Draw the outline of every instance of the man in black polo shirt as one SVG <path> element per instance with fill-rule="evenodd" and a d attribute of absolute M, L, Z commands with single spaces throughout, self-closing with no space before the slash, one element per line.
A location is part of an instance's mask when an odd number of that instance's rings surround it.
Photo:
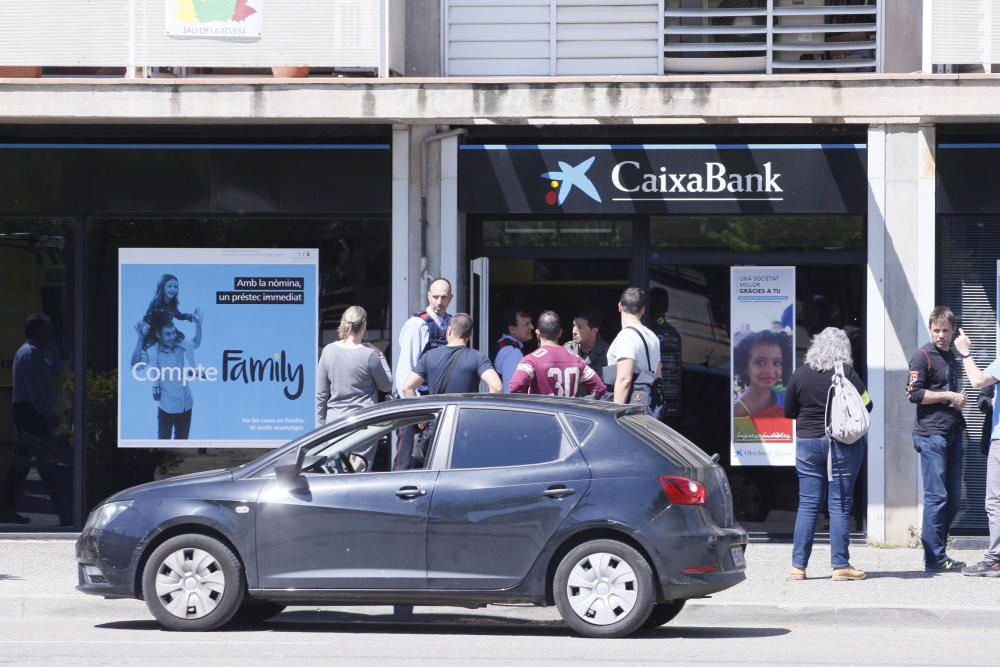
<path fill-rule="evenodd" d="M 430 394 L 466 393 L 479 391 L 480 380 L 486 383 L 491 393 L 501 392 L 503 388 L 500 377 L 485 354 L 468 346 L 473 326 L 472 318 L 468 314 L 460 313 L 451 318 L 446 331 L 447 344 L 430 351 L 420 357 L 403 384 L 403 397 L 416 396 L 416 389 L 426 382 Z"/>
<path fill-rule="evenodd" d="M 915 450 L 919 453 L 924 492 L 921 539 L 924 550 L 925 572 L 960 572 L 966 564 L 946 556 L 946 545 L 949 528 L 957 513 L 960 499 L 965 421 L 961 413 L 966 398 L 960 391 L 960 380 L 955 355 L 951 348 L 955 333 L 955 319 L 951 310 L 944 306 L 938 306 L 931 312 L 928 323 L 931 341 L 918 349 L 910 358 L 908 383 L 906 389 L 909 401 L 917 405 L 916 422 L 912 436 Z"/>
<path fill-rule="evenodd" d="M 478 392 L 481 379 L 492 393 L 502 392 L 503 386 L 500 378 L 489 359 L 485 354 L 468 346 L 473 326 L 472 318 L 468 314 L 460 313 L 451 317 L 446 332 L 447 344 L 429 351 L 418 359 L 413 369 L 402 384 L 402 396 L 415 397 L 420 386 L 426 384 L 430 394 L 465 393 Z M 420 433 L 404 433 L 400 439 L 393 468 L 404 470 L 423 466 L 432 434 L 431 430 L 420 428 Z"/>

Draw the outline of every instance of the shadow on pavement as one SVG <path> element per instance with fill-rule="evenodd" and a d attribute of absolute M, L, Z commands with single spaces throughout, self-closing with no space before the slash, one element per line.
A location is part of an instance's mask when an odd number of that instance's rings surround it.
<path fill-rule="evenodd" d="M 335 611 L 302 611 L 285 612 L 271 620 L 255 624 L 231 624 L 216 632 L 232 633 L 245 632 L 320 633 L 360 633 L 379 634 L 390 633 L 436 635 L 512 635 L 535 636 L 576 636 L 559 621 L 536 621 L 493 616 L 453 614 L 419 613 L 405 619 L 397 619 L 392 614 L 374 615 Z M 631 639 L 701 638 L 706 639 L 751 638 L 778 636 L 791 632 L 783 628 L 776 628 L 664 626 L 655 630 L 637 633 Z M 102 629 L 125 630 L 161 630 L 159 624 L 152 620 L 105 622 L 94 627 Z"/>
<path fill-rule="evenodd" d="M 865 579 L 902 579 L 906 580 L 927 579 L 933 578 L 942 573 L 929 573 L 917 570 L 918 571 L 887 571 L 889 572 L 868 571 Z M 953 573 L 946 576 L 955 576 Z"/>
<path fill-rule="evenodd" d="M 702 639 L 732 639 L 776 637 L 790 634 L 791 630 L 779 627 L 747 627 L 725 626 L 713 627 L 679 626 L 667 625 L 650 632 L 645 636 L 652 637 Z"/>

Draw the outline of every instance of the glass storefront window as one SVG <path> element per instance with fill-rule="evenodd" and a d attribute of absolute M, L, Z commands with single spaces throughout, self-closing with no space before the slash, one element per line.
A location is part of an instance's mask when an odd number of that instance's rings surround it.
<path fill-rule="evenodd" d="M 630 248 L 632 243 L 632 221 L 628 220 L 484 220 L 482 230 L 483 247 L 490 248 L 522 247 L 541 248 Z"/>
<path fill-rule="evenodd" d="M 677 251 L 780 252 L 841 251 L 860 251 L 864 249 L 864 225 L 862 216 L 685 216 L 651 217 L 650 222 L 650 251 L 655 252 Z"/>
<path fill-rule="evenodd" d="M 730 383 L 730 262 L 718 265 L 655 265 L 650 267 L 650 322 L 654 329 L 663 321 L 675 328 L 681 337 L 681 417 L 665 419 L 668 423 L 709 453 L 718 453 L 732 485 L 737 518 L 749 531 L 765 531 L 775 534 L 792 534 L 798 498 L 797 479 L 794 467 L 730 466 L 730 445 L 731 389 Z M 829 325 L 844 328 L 852 339 L 855 366 L 863 372 L 866 365 L 863 324 L 865 309 L 864 287 L 865 271 L 863 265 L 796 266 L 796 364 L 802 364 L 811 337 Z M 863 530 L 866 484 L 863 473 L 856 486 L 851 531 Z"/>
<path fill-rule="evenodd" d="M 73 402 L 74 396 L 73 355 L 73 240 L 71 220 L 0 220 L 0 530 L 43 531 L 71 525 L 73 516 Z M 28 328 L 33 332 L 30 342 L 25 339 Z M 28 317 L 35 316 L 28 326 Z"/>
<path fill-rule="evenodd" d="M 87 227 L 88 381 L 87 392 L 88 508 L 111 492 L 156 478 L 238 465 L 262 453 L 261 449 L 191 449 L 117 448 L 117 385 L 118 248 L 319 248 L 319 329 L 317 342 L 320 347 L 337 339 L 337 329 L 343 311 L 352 304 L 362 305 L 368 313 L 368 340 L 382 350 L 391 350 L 390 283 L 390 225 L 388 219 L 290 219 L 186 218 L 178 219 L 140 219 L 90 220 Z"/>

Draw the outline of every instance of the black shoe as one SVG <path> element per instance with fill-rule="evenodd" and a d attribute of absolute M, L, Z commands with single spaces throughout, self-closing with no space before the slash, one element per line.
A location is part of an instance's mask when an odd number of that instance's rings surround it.
<path fill-rule="evenodd" d="M 947 557 L 945 559 L 935 564 L 929 564 L 925 565 L 925 572 L 932 573 L 937 573 L 960 572 L 966 565 L 966 563 Z"/>
<path fill-rule="evenodd" d="M 983 561 L 974 565 L 963 568 L 962 573 L 967 576 L 1000 577 L 1000 561 L 987 562 Z"/>
<path fill-rule="evenodd" d="M 30 523 L 30 518 L 29 518 L 12 511 L 0 516 L 0 523 L 17 524 L 26 524 Z"/>

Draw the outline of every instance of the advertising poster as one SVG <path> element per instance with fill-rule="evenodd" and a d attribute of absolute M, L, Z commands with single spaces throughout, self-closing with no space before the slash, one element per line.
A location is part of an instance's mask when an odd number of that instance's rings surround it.
<path fill-rule="evenodd" d="M 731 465 L 795 466 L 794 421 L 783 417 L 785 390 L 794 370 L 795 356 L 795 267 L 731 267 L 731 330 L 732 388 Z"/>
<path fill-rule="evenodd" d="M 263 0 L 165 0 L 165 19 L 166 35 L 173 37 L 239 38 L 260 38 L 263 33 L 263 17 L 262 10 Z"/>
<path fill-rule="evenodd" d="M 274 447 L 314 428 L 315 374 L 318 351 L 318 249 L 290 249 L 123 248 L 119 250 L 119 447 Z"/>

